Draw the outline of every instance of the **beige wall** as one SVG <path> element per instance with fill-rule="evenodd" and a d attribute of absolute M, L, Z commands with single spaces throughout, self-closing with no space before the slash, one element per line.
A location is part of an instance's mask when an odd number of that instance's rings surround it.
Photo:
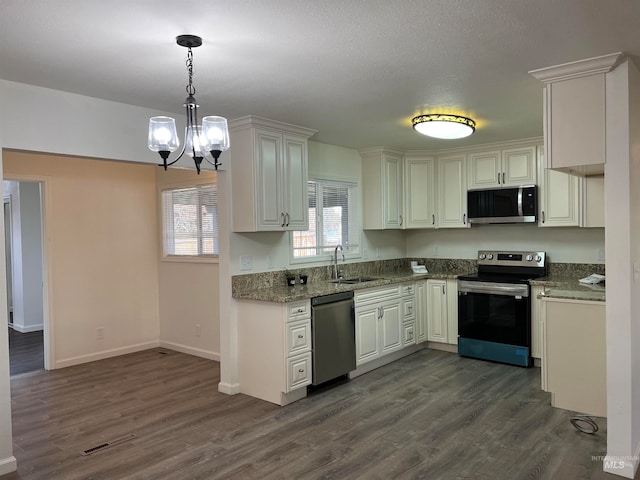
<path fill-rule="evenodd" d="M 219 287 L 219 272 L 217 258 L 212 262 L 161 259 L 159 268 L 160 308 L 160 344 L 168 348 L 219 361 L 220 357 Z M 158 190 L 216 183 L 216 176 L 215 172 L 203 172 L 198 176 L 194 170 L 182 169 L 170 169 L 165 172 L 158 170 L 157 177 Z M 162 238 L 159 230 L 158 238 Z"/>
<path fill-rule="evenodd" d="M 48 272 L 49 314 L 49 333 L 52 338 L 52 367 L 62 367 L 150 347 L 157 345 L 159 336 L 159 315 L 157 198 L 154 166 L 4 150 L 3 154 L 4 178 L 17 180 L 38 178 L 44 181 L 46 246 Z M 104 339 L 96 339 L 97 328 L 104 328 Z"/>

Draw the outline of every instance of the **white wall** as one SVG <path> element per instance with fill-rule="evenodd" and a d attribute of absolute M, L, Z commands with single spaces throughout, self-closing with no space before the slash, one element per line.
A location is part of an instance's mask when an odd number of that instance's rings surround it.
<path fill-rule="evenodd" d="M 8 338 L 8 329 L 3 326 L 0 330 L 0 475 L 15 471 L 17 466 L 15 457 L 13 455 L 11 409 L 11 403 L 9 369 Z M 6 270 L 5 255 L 0 255 L 0 325 L 5 326 L 8 321 L 7 315 L 6 276 Z M 0 249 L 5 250 L 4 220 L 0 224 Z M 2 172 L 2 150 L 0 147 L 0 175 Z M 3 132 L 0 127 L 0 146 L 2 145 L 3 139 Z M 2 184 L 0 181 L 0 195 L 4 195 Z M 2 214 L 4 217 L 4 208 Z"/>
<path fill-rule="evenodd" d="M 39 184 L 34 182 L 5 182 L 7 189 L 6 193 L 11 195 L 12 245 L 13 281 L 13 329 L 23 333 L 43 330 L 43 296 L 42 283 L 43 277 L 42 260 L 41 200 Z"/>
<path fill-rule="evenodd" d="M 639 464 L 640 446 L 640 354 L 637 349 L 640 338 L 640 76 L 633 63 L 627 61 L 606 75 L 607 103 L 606 157 L 605 172 L 605 200 L 607 275 L 606 329 L 607 343 L 607 454 L 611 461 L 625 461 L 624 468 L 604 468 L 610 472 L 632 478 Z"/>

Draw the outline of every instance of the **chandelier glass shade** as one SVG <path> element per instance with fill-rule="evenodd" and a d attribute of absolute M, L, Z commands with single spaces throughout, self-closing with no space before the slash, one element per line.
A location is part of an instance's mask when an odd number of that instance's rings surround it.
<path fill-rule="evenodd" d="M 431 137 L 443 139 L 457 139 L 466 137 L 472 134 L 475 130 L 475 122 L 471 119 L 463 116 L 444 114 L 428 114 L 414 117 L 412 120 L 413 128 L 420 133 Z"/>
<path fill-rule="evenodd" d="M 198 107 L 195 97 L 195 88 L 192 81 L 193 75 L 193 57 L 192 48 L 202 45 L 202 38 L 192 35 L 182 35 L 175 38 L 178 45 L 188 48 L 187 61 L 188 83 L 186 87 L 187 97 L 184 104 L 187 122 L 183 147 L 178 157 L 172 161 L 168 161 L 169 155 L 177 150 L 180 144 L 177 134 L 175 121 L 172 117 L 162 116 L 152 117 L 149 122 L 148 143 L 149 149 L 158 153 L 164 162 L 160 165 L 166 170 L 168 166 L 173 165 L 185 154 L 193 159 L 199 175 L 202 161 L 205 160 L 217 170 L 220 165 L 219 158 L 222 152 L 228 150 L 230 146 L 228 126 L 226 118 L 218 116 L 205 116 L 199 124 L 197 111 Z"/>

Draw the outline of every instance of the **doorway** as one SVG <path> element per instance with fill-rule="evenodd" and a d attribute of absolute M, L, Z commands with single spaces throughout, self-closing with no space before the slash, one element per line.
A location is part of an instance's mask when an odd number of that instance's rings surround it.
<path fill-rule="evenodd" d="M 4 198 L 5 254 L 7 269 L 7 293 L 9 341 L 10 375 L 13 376 L 45 368 L 44 349 L 45 343 L 44 286 L 43 239 L 43 210 L 42 183 L 35 181 L 3 181 Z"/>

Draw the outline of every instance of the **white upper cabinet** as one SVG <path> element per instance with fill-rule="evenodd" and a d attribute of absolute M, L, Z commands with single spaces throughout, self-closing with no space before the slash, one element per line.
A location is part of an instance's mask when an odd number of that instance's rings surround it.
<path fill-rule="evenodd" d="M 525 147 L 472 153 L 468 154 L 468 189 L 497 188 L 504 186 L 510 187 L 536 184 L 536 146 Z"/>
<path fill-rule="evenodd" d="M 540 158 L 539 175 L 540 180 L 538 186 L 539 213 L 538 226 L 542 227 L 575 226 L 581 226 L 581 179 L 574 175 L 559 171 L 544 168 L 544 161 Z"/>
<path fill-rule="evenodd" d="M 231 153 L 232 187 L 232 227 L 235 232 L 302 230 L 308 229 L 307 159 L 307 140 L 315 131 L 257 117 L 248 116 L 230 122 L 230 136 L 233 149 Z"/>
<path fill-rule="evenodd" d="M 404 194 L 405 198 L 404 205 L 404 228 L 408 229 L 415 228 L 433 228 L 437 227 L 436 214 L 436 186 L 435 157 L 416 154 L 407 154 L 404 159 Z"/>
<path fill-rule="evenodd" d="M 623 55 L 618 53 L 541 69 L 529 72 L 544 84 L 544 134 L 546 167 L 583 175 L 587 175 L 603 173 L 606 154 L 606 145 L 605 138 L 607 73 L 615 68 Z"/>
<path fill-rule="evenodd" d="M 466 215 L 467 211 L 467 200 L 466 155 L 461 154 L 438 157 L 437 166 L 438 193 L 437 212 L 437 223 L 439 228 L 461 228 L 468 227 L 467 219 Z"/>
<path fill-rule="evenodd" d="M 375 148 L 361 151 L 362 163 L 363 215 L 363 229 L 400 229 L 404 227 L 403 208 L 403 153 L 392 149 L 384 148 Z"/>

